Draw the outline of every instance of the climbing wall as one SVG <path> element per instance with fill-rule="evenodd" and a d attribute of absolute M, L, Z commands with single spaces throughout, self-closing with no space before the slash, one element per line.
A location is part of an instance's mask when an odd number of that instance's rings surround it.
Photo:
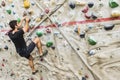
<path fill-rule="evenodd" d="M 120 15 L 120 0 L 0 0 L 0 13 L 1 11 L 0 20 L 0 80 L 119 80 L 120 76 L 120 67 L 119 63 L 120 51 L 120 29 L 119 25 Z M 29 24 L 30 28 L 29 32 L 24 35 L 27 45 L 37 36 L 39 36 L 42 42 L 42 46 L 43 50 L 48 50 L 48 55 L 41 59 L 38 54 L 37 48 L 31 53 L 34 59 L 35 68 L 39 70 L 38 74 L 33 75 L 31 70 L 28 64 L 28 60 L 24 58 L 19 56 L 16 52 L 14 45 L 11 41 L 7 35 L 7 33 L 10 29 L 8 24 L 10 20 L 16 19 L 19 22 L 25 14 L 31 19 Z M 24 27 L 24 22 L 23 24 L 21 27 Z"/>

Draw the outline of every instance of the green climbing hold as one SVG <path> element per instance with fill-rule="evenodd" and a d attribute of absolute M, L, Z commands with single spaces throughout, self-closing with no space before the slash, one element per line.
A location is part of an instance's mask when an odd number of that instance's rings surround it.
<path fill-rule="evenodd" d="M 54 43 L 50 41 L 46 43 L 47 48 L 48 47 L 51 47 L 53 44 Z"/>
<path fill-rule="evenodd" d="M 17 22 L 20 23 L 21 19 L 19 18 L 18 17 Z"/>
<path fill-rule="evenodd" d="M 120 5 L 114 0 L 109 0 L 109 6 L 112 8 L 118 7 Z"/>
<path fill-rule="evenodd" d="M 39 38 L 40 37 L 44 34 L 42 32 L 38 31 L 37 30 L 36 34 Z"/>
<path fill-rule="evenodd" d="M 8 14 L 11 14 L 11 10 L 6 10 Z"/>
<path fill-rule="evenodd" d="M 92 45 L 96 45 L 97 42 L 92 38 L 94 37 L 89 37 L 88 40 L 89 44 Z"/>

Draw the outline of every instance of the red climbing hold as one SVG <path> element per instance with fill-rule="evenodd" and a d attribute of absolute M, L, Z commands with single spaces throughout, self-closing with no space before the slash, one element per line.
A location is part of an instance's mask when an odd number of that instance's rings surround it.
<path fill-rule="evenodd" d="M 4 66 L 4 64 L 2 63 L 3 68 Z"/>
<path fill-rule="evenodd" d="M 88 11 L 88 7 L 87 7 L 81 11 L 84 13 L 87 13 Z"/>
<path fill-rule="evenodd" d="M 51 33 L 51 30 L 50 29 L 46 29 L 47 34 L 48 33 Z"/>
<path fill-rule="evenodd" d="M 30 80 L 35 80 L 32 78 L 30 78 Z"/>
<path fill-rule="evenodd" d="M 1 4 L 3 6 L 5 6 L 5 2 L 3 0 Z"/>
<path fill-rule="evenodd" d="M 85 75 L 85 78 L 89 78 L 89 76 L 87 75 Z"/>
<path fill-rule="evenodd" d="M 41 58 L 40 57 L 40 61 L 43 61 L 45 59 Z"/>
<path fill-rule="evenodd" d="M 91 17 L 91 15 L 87 14 L 85 14 L 85 17 L 88 19 L 92 18 Z"/>
<path fill-rule="evenodd" d="M 47 8 L 45 9 L 45 13 L 47 13 L 48 14 L 50 10 Z"/>
<path fill-rule="evenodd" d="M 43 80 L 43 78 L 42 76 L 40 80 Z"/>

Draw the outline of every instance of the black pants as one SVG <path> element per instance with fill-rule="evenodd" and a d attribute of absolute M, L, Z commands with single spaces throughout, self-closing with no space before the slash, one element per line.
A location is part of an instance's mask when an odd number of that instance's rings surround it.
<path fill-rule="evenodd" d="M 26 48 L 18 49 L 17 50 L 17 51 L 21 57 L 25 57 L 25 58 L 29 59 L 31 53 L 34 49 L 35 47 L 35 43 L 32 41 Z"/>

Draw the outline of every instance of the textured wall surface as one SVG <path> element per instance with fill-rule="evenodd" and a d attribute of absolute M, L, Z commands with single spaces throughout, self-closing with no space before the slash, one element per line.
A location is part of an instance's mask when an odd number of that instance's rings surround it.
<path fill-rule="evenodd" d="M 114 15 L 120 16 L 120 5 L 112 9 L 109 5 L 110 0 L 66 0 L 66 1 L 63 6 L 59 9 L 53 14 L 45 21 L 40 25 L 38 25 L 38 24 L 56 8 L 56 6 L 60 5 L 65 0 L 28 0 L 30 4 L 30 7 L 26 9 L 24 7 L 24 1 L 26 0 L 0 0 L 0 80 L 119 80 L 120 76 L 120 63 L 119 65 L 120 58 L 119 60 L 120 54 L 120 27 L 119 22 L 120 18 L 118 17 L 115 18 L 111 17 L 111 13 L 114 12 L 116 13 Z M 43 46 L 42 45 L 43 50 L 47 49 L 48 51 L 48 55 L 47 55 L 42 59 L 41 60 L 38 56 L 37 58 L 38 54 L 37 47 L 31 54 L 33 55 L 34 59 L 35 68 L 39 70 L 38 74 L 33 75 L 31 70 L 28 64 L 28 60 L 24 58 L 19 56 L 16 52 L 14 45 L 6 34 L 10 29 L 8 24 L 10 20 L 16 19 L 21 19 L 26 12 L 27 17 L 28 16 L 29 16 L 31 20 L 29 24 L 30 28 L 29 32 L 24 35 L 26 42 L 27 46 L 30 42 L 30 40 L 28 41 L 27 42 L 28 38 L 32 39 L 36 36 L 36 32 L 39 31 L 44 34 L 40 38 L 42 42 Z M 48 48 L 43 44 L 45 44 L 49 41 L 53 41 L 53 46 Z M 56 22 L 61 25 L 61 27 L 55 28 L 54 28 L 53 24 L 57 23 Z M 28 34 L 37 26 L 39 26 L 34 30 L 33 34 L 27 37 Z M 89 41 L 89 39 L 96 43 L 95 45 L 91 45 Z M 110 30 L 106 30 L 105 27 L 109 28 L 112 26 L 114 27 Z M 120 4 L 120 0 L 115 0 L 116 4 Z M 78 27 L 80 30 L 77 34 L 76 30 Z M 47 33 L 46 29 L 49 29 L 51 33 Z M 20 27 L 24 27 L 24 24 Z M 51 48 L 55 46 L 55 49 Z M 70 6 L 71 3 L 71 8 Z"/>

